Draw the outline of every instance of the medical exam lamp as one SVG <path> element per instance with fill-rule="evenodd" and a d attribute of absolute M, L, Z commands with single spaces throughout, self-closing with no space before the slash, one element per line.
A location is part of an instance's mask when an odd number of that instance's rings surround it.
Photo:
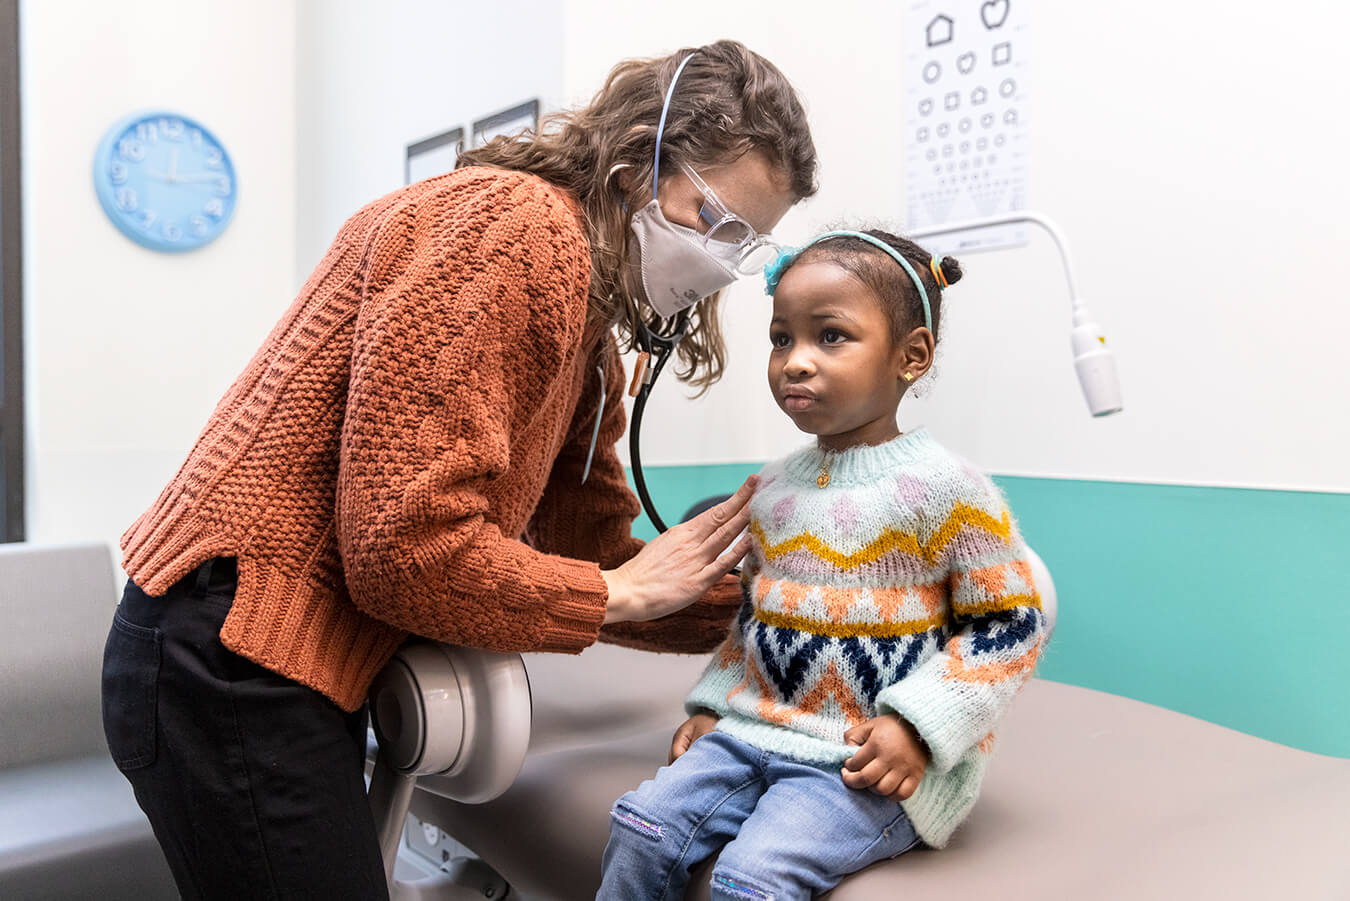
<path fill-rule="evenodd" d="M 907 232 L 906 236 L 916 241 L 932 237 L 998 226 L 1028 224 L 1038 226 L 1052 238 L 1060 254 L 1068 284 L 1073 316 L 1071 339 L 1075 368 L 1090 411 L 1097 418 L 1120 412 L 1123 407 L 1113 356 L 1100 325 L 1094 321 L 1080 300 L 1074 279 L 1067 244 L 1060 229 L 1048 218 L 1033 211 L 1020 211 L 1009 214 L 919 228 Z M 971 247 L 964 250 L 979 251 L 980 247 Z"/>

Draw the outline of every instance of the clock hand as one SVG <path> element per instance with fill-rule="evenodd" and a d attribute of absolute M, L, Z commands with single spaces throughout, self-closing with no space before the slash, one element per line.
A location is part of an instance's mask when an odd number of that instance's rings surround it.
<path fill-rule="evenodd" d="M 177 148 L 172 148 L 169 163 L 168 172 L 165 177 L 170 184 L 175 183 L 178 179 L 176 175 L 178 152 Z"/>
<path fill-rule="evenodd" d="M 223 172 L 216 174 L 206 174 L 177 176 L 175 180 L 180 183 L 203 183 L 217 181 L 223 178 L 229 178 Z"/>

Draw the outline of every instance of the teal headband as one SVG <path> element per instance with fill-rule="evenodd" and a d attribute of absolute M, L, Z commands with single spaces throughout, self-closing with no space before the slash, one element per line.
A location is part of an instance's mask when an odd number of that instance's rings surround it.
<path fill-rule="evenodd" d="M 783 274 L 802 252 L 822 241 L 837 237 L 847 237 L 859 239 L 882 250 L 892 257 L 909 275 L 917 289 L 923 305 L 925 326 L 931 331 L 932 327 L 931 309 L 927 292 L 918 274 L 909 262 L 894 248 L 884 241 L 863 232 L 842 230 L 826 232 L 816 237 L 800 248 L 787 247 L 782 249 L 776 259 L 765 267 L 766 292 L 769 296 L 773 295 Z"/>

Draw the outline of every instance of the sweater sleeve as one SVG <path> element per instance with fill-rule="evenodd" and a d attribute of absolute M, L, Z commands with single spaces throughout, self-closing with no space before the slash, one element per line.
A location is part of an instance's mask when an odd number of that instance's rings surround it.
<path fill-rule="evenodd" d="M 548 391 L 580 344 L 590 266 L 588 246 L 565 202 L 542 182 L 515 174 L 423 195 L 385 214 L 367 245 L 362 302 L 356 323 L 336 495 L 336 529 L 347 586 L 357 607 L 374 618 L 436 640 L 497 650 L 578 651 L 594 642 L 603 621 L 608 591 L 596 563 L 546 555 L 504 535 L 494 521 L 483 489 L 509 469 L 512 429 Z"/>
<path fill-rule="evenodd" d="M 605 398 L 599 432 L 594 431 L 602 381 L 591 365 L 578 409 L 566 443 L 555 462 L 546 491 L 530 524 L 530 539 L 535 547 L 548 552 L 596 562 L 602 569 L 613 569 L 635 556 L 645 544 L 631 534 L 632 524 L 642 507 L 628 486 L 625 472 L 615 447 L 627 428 L 623 400 L 627 381 L 615 341 L 607 337 L 602 342 L 598 365 L 604 367 Z M 715 585 L 696 604 L 654 621 L 612 624 L 601 629 L 600 640 L 652 651 L 695 653 L 711 650 L 723 638 L 742 597 L 737 579 L 731 575 Z M 596 438 L 589 476 L 582 482 L 593 434 Z"/>
<path fill-rule="evenodd" d="M 879 693 L 876 702 L 879 711 L 898 714 L 914 726 L 931 750 L 933 770 L 940 773 L 950 770 L 968 750 L 989 733 L 1022 684 L 1031 676 L 1043 645 L 1045 620 L 1032 575 L 1025 546 L 1000 491 L 984 476 L 971 471 L 956 480 L 955 502 L 944 521 L 937 525 L 929 543 L 939 546 L 938 567 L 948 575 L 950 615 L 944 646 L 909 675 Z"/>

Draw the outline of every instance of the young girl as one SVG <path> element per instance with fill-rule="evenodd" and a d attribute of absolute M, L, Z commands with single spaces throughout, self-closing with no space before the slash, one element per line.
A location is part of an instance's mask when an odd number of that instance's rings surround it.
<path fill-rule="evenodd" d="M 920 844 L 942 847 L 973 805 L 993 746 L 996 720 L 1038 661 L 1045 623 L 1021 538 L 997 487 L 923 431 L 898 432 L 896 410 L 907 389 L 932 366 L 943 290 L 962 276 L 955 259 L 935 260 L 910 241 L 877 230 L 825 233 L 800 250 L 785 250 L 765 274 L 773 303 L 769 384 L 779 407 L 817 442 L 765 467 L 751 505 L 753 546 L 741 579 L 746 597 L 737 621 L 686 702 L 690 719 L 675 733 L 671 763 L 613 807 L 600 899 L 682 899 L 691 868 L 722 848 L 712 879 L 713 898 L 801 898 L 833 888 L 843 876 Z"/>

